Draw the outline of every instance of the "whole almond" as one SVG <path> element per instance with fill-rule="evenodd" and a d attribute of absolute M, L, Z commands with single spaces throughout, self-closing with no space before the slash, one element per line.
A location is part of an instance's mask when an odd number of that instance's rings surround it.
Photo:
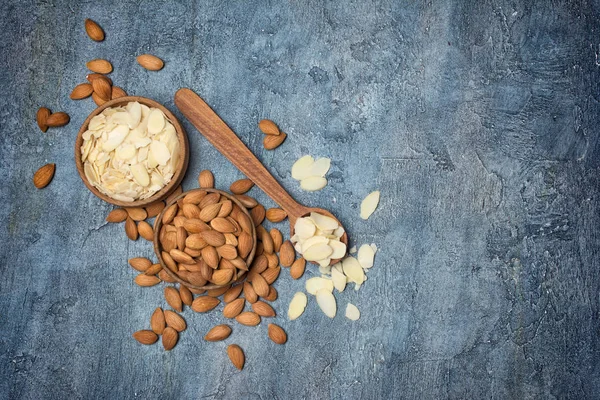
<path fill-rule="evenodd" d="M 219 288 L 209 289 L 206 293 L 207 295 L 215 298 L 220 296 L 224 294 L 231 286 L 231 284 L 227 285 L 226 285 Z"/>
<path fill-rule="evenodd" d="M 279 208 L 271 208 L 266 211 L 266 217 L 270 222 L 277 223 L 283 221 L 286 217 L 287 219 L 287 213 L 283 210 Z"/>
<path fill-rule="evenodd" d="M 51 115 L 47 117 L 46 124 L 50 127 L 60 127 L 68 124 L 70 120 L 70 118 L 68 114 L 64 112 L 58 112 L 50 114 Z"/>
<path fill-rule="evenodd" d="M 183 198 L 183 204 L 191 204 L 198 205 L 203 198 L 208 194 L 206 191 L 200 190 L 194 190 L 189 193 Z"/>
<path fill-rule="evenodd" d="M 220 302 L 220 300 L 216 298 L 208 296 L 201 296 L 194 299 L 191 307 L 193 311 L 198 312 L 206 312 L 211 310 L 215 308 Z"/>
<path fill-rule="evenodd" d="M 147 214 L 147 218 L 151 218 L 155 217 L 160 214 L 165 207 L 165 205 L 163 201 L 159 201 L 146 206 L 145 209 Z"/>
<path fill-rule="evenodd" d="M 277 267 L 275 268 L 269 268 L 266 270 L 261 274 L 265 280 L 268 284 L 273 284 L 271 283 L 275 282 L 279 275 L 281 268 Z"/>
<path fill-rule="evenodd" d="M 256 301 L 256 302 L 252 304 L 252 308 L 255 313 L 263 317 L 275 317 L 276 314 L 274 309 L 268 304 L 262 301 Z"/>
<path fill-rule="evenodd" d="M 186 246 L 187 233 L 183 227 L 178 227 L 176 233 L 176 238 L 177 248 L 180 250 L 184 250 Z"/>
<path fill-rule="evenodd" d="M 241 202 L 243 206 L 249 209 L 253 208 L 253 207 L 257 206 L 258 202 L 253 198 L 249 196 L 245 195 L 236 195 L 235 197 Z"/>
<path fill-rule="evenodd" d="M 228 325 L 222 324 L 223 325 L 218 325 L 210 329 L 204 337 L 205 340 L 211 342 L 215 342 L 223 340 L 229 337 L 232 331 L 232 329 Z"/>
<path fill-rule="evenodd" d="M 158 335 L 162 334 L 166 326 L 165 316 L 163 310 L 159 307 L 160 308 L 156 308 L 152 315 L 150 319 L 150 324 L 152 331 Z"/>
<path fill-rule="evenodd" d="M 237 247 L 238 243 L 238 240 L 236 236 L 232 233 L 224 233 L 226 244 L 229 244 Z"/>
<path fill-rule="evenodd" d="M 112 89 L 110 84 L 107 79 L 103 78 L 98 78 L 93 80 L 91 84 L 95 93 L 101 98 L 106 101 L 110 100 L 112 95 Z"/>
<path fill-rule="evenodd" d="M 157 284 L 161 281 L 158 277 L 154 276 L 149 276 L 142 273 L 142 274 L 137 275 L 134 281 L 136 284 L 142 287 L 148 287 L 153 286 Z"/>
<path fill-rule="evenodd" d="M 242 370 L 244 366 L 245 362 L 245 357 L 243 351 L 238 345 L 234 344 L 228 346 L 227 351 L 228 356 L 233 365 L 239 370 Z"/>
<path fill-rule="evenodd" d="M 146 275 L 150 275 L 148 276 L 155 275 L 161 272 L 162 268 L 161 264 L 153 264 L 143 273 Z"/>
<path fill-rule="evenodd" d="M 223 296 L 223 300 L 225 303 L 229 303 L 233 301 L 239 297 L 243 289 L 243 285 L 242 284 L 238 284 L 238 285 L 233 286 L 225 292 Z"/>
<path fill-rule="evenodd" d="M 202 258 L 206 263 L 209 266 L 214 269 L 218 268 L 219 258 L 218 254 L 216 250 L 213 246 L 206 246 L 201 250 Z"/>
<path fill-rule="evenodd" d="M 238 238 L 238 246 L 237 246 L 240 257 L 241 257 L 245 259 L 249 254 L 252 249 L 253 245 L 253 241 L 252 236 L 246 232 L 242 232 Z"/>
<path fill-rule="evenodd" d="M 251 217 L 255 226 L 259 225 L 264 221 L 266 213 L 264 206 L 260 204 L 257 205 L 257 206 L 253 208 L 250 212 Z"/>
<path fill-rule="evenodd" d="M 153 238 L 154 234 L 153 229 L 151 225 L 145 221 L 140 221 L 138 224 L 138 231 L 141 237 L 142 236 L 145 240 L 149 241 L 153 241 Z"/>
<path fill-rule="evenodd" d="M 98 73 L 92 73 L 86 75 L 86 79 L 91 83 L 94 79 L 100 78 L 104 78 L 107 79 L 110 84 L 113 85 L 113 83 L 111 79 L 105 75 Z"/>
<path fill-rule="evenodd" d="M 47 122 L 47 118 L 51 115 L 51 111 L 48 108 L 44 107 L 40 107 L 37 112 L 36 115 L 36 121 L 38 125 L 38 126 L 42 132 L 46 132 L 48 128 Z"/>
<path fill-rule="evenodd" d="M 252 280 L 252 286 L 257 295 L 264 298 L 268 295 L 269 291 L 269 286 L 265 279 L 259 274 L 257 274 Z"/>
<path fill-rule="evenodd" d="M 112 72 L 113 68 L 110 62 L 104 59 L 95 59 L 86 63 L 86 67 L 90 70 L 97 73 L 102 74 L 108 74 Z"/>
<path fill-rule="evenodd" d="M 86 19 L 85 22 L 85 28 L 86 32 L 91 39 L 95 41 L 100 41 L 104 40 L 105 36 L 103 29 L 94 21 L 90 19 Z"/>
<path fill-rule="evenodd" d="M 158 340 L 158 338 L 157 334 L 150 330 L 141 330 L 134 332 L 132 336 L 136 340 L 140 343 L 146 345 L 150 345 L 154 343 Z"/>
<path fill-rule="evenodd" d="M 34 185 L 37 189 L 41 189 L 45 187 L 52 181 L 55 171 L 55 163 L 51 163 L 45 165 L 41 167 L 34 173 L 33 180 Z"/>
<path fill-rule="evenodd" d="M 193 258 L 191 256 L 184 252 L 177 249 L 172 249 L 169 253 L 173 259 L 175 261 L 179 263 L 188 264 L 193 264 L 194 262 Z"/>
<path fill-rule="evenodd" d="M 223 234 L 219 232 L 212 230 L 208 230 L 206 231 L 200 232 L 201 237 L 211 246 L 217 247 L 221 246 L 225 244 L 225 238 Z"/>
<path fill-rule="evenodd" d="M 174 348 L 177 343 L 178 339 L 178 333 L 174 328 L 170 327 L 166 327 L 163 332 L 162 337 L 162 342 L 164 349 L 168 351 Z"/>
<path fill-rule="evenodd" d="M 254 184 L 251 180 L 246 178 L 247 179 L 241 179 L 234 182 L 230 185 L 230 191 L 236 195 L 240 195 L 245 193 L 249 191 L 254 185 Z"/>
<path fill-rule="evenodd" d="M 270 286 L 268 295 L 265 297 L 263 297 L 264 300 L 272 302 L 276 300 L 278 296 L 278 294 L 276 290 L 273 286 Z"/>
<path fill-rule="evenodd" d="M 223 316 L 227 318 L 234 318 L 240 314 L 243 310 L 245 303 L 245 299 L 243 298 L 237 298 L 226 305 L 223 310 Z"/>
<path fill-rule="evenodd" d="M 272 253 L 269 253 L 265 252 L 264 255 L 267 259 L 268 263 L 268 268 L 272 269 L 273 268 L 277 268 L 279 264 L 279 260 L 276 254 Z"/>
<path fill-rule="evenodd" d="M 129 217 L 135 221 L 141 221 L 147 218 L 147 215 L 146 210 L 140 207 L 129 207 L 125 209 L 129 216 Z"/>
<path fill-rule="evenodd" d="M 241 324 L 247 326 L 255 326 L 259 324 L 261 320 L 260 316 L 257 313 L 249 311 L 247 311 L 242 313 L 235 317 L 236 321 Z"/>
<path fill-rule="evenodd" d="M 260 236 L 263 247 L 264 252 L 271 254 L 274 252 L 274 245 L 273 240 L 270 234 L 264 228 L 260 230 Z M 259 227 L 262 228 L 262 226 Z"/>
<path fill-rule="evenodd" d="M 211 171 L 207 170 L 204 170 L 200 172 L 198 180 L 200 188 L 214 188 L 214 176 Z"/>
<path fill-rule="evenodd" d="M 92 94 L 92 98 L 94 102 L 97 106 L 101 106 L 108 101 L 102 98 L 95 92 L 93 93 Z"/>
<path fill-rule="evenodd" d="M 128 216 L 127 212 L 123 209 L 122 208 L 118 208 L 113 210 L 107 215 L 106 220 L 107 222 L 112 223 L 118 223 L 122 222 L 126 220 Z"/>
<path fill-rule="evenodd" d="M 298 259 L 294 261 L 290 269 L 290 276 L 294 279 L 298 279 L 303 276 L 303 275 L 305 271 L 306 262 L 304 258 L 298 258 Z"/>
<path fill-rule="evenodd" d="M 138 271 L 143 272 L 144 272 L 153 264 L 148 258 L 142 257 L 136 257 L 128 260 L 129 265 Z"/>
<path fill-rule="evenodd" d="M 205 240 L 204 240 L 200 234 L 191 234 L 186 237 L 185 243 L 186 247 L 188 247 L 192 249 L 195 249 L 200 250 L 208 245 Z"/>
<path fill-rule="evenodd" d="M 280 131 L 276 124 L 272 121 L 267 119 L 262 119 L 264 120 L 259 121 L 258 126 L 259 128 L 264 134 L 269 135 L 276 135 L 274 136 L 280 135 Z"/>
<path fill-rule="evenodd" d="M 161 280 L 168 283 L 175 283 L 176 281 L 170 274 L 163 269 L 158 273 L 159 282 Z"/>
<path fill-rule="evenodd" d="M 165 251 L 169 252 L 177 247 L 177 237 L 176 232 L 167 232 L 160 241 L 162 246 Z"/>
<path fill-rule="evenodd" d="M 210 231 L 210 226 L 208 225 L 203 221 L 199 219 L 186 219 L 183 223 L 183 227 L 190 233 L 202 233 L 205 231 Z"/>
<path fill-rule="evenodd" d="M 181 298 L 178 291 L 175 287 L 169 286 L 164 289 L 164 296 L 167 303 L 174 309 L 180 312 L 182 312 L 183 307 Z"/>
<path fill-rule="evenodd" d="M 160 253 L 162 254 L 161 255 L 164 263 L 167 267 L 170 270 L 175 273 L 179 272 L 178 271 L 178 267 L 177 264 L 172 258 L 168 252 L 164 251 Z"/>
<path fill-rule="evenodd" d="M 126 97 L 127 95 L 127 93 L 121 88 L 116 86 L 112 86 L 111 91 L 111 99 L 121 98 L 122 97 Z"/>
<path fill-rule="evenodd" d="M 230 260 L 236 259 L 238 255 L 237 252 L 236 247 L 232 245 L 225 244 L 225 245 L 217 247 L 216 249 L 219 256 L 225 259 Z"/>
<path fill-rule="evenodd" d="M 285 140 L 287 136 L 284 132 L 281 132 L 280 134 L 276 136 L 272 135 L 266 135 L 263 140 L 263 144 L 264 148 L 268 150 L 272 150 L 280 146 Z"/>
<path fill-rule="evenodd" d="M 258 300 L 258 296 L 249 282 L 244 282 L 243 287 L 243 291 L 244 297 L 249 303 L 253 303 L 257 301 Z"/>
<path fill-rule="evenodd" d="M 239 224 L 242 230 L 247 233 L 252 234 L 253 230 L 252 231 L 253 223 L 251 218 L 250 218 L 245 214 L 241 214 L 237 216 L 236 220 Z"/>
<path fill-rule="evenodd" d="M 157 71 L 163 68 L 164 62 L 159 58 L 153 55 L 149 54 L 142 54 L 136 58 L 137 62 L 145 69 L 153 71 Z"/>
<path fill-rule="evenodd" d="M 272 228 L 269 232 L 273 242 L 273 248 L 274 252 L 279 252 L 283 241 L 283 237 L 281 232 L 277 229 L 276 228 Z"/>
<path fill-rule="evenodd" d="M 127 237 L 131 240 L 136 241 L 138 238 L 139 233 L 135 222 L 134 221 L 134 220 L 129 217 L 128 217 L 125 222 L 125 230 Z"/>
<path fill-rule="evenodd" d="M 260 274 L 261 273 L 265 271 L 268 267 L 268 261 L 265 255 L 259 255 L 253 260 L 251 269 L 252 271 Z"/>
<path fill-rule="evenodd" d="M 225 201 L 221 201 L 222 205 L 219 212 L 217 216 L 223 218 L 229 216 L 232 210 L 233 206 L 233 204 L 231 200 L 223 200 Z"/>
<path fill-rule="evenodd" d="M 199 219 L 205 222 L 209 222 L 217 216 L 221 206 L 220 202 L 216 204 L 212 204 L 205 207 L 201 210 L 199 215 Z"/>
<path fill-rule="evenodd" d="M 179 294 L 183 303 L 187 305 L 187 306 L 191 306 L 192 303 L 194 298 L 192 292 L 184 285 L 180 285 L 179 290 Z"/>
<path fill-rule="evenodd" d="M 218 286 L 224 285 L 230 282 L 233 278 L 234 274 L 234 270 L 228 269 L 223 269 L 225 270 L 218 269 L 213 272 L 211 280 L 215 285 L 220 285 Z"/>
<path fill-rule="evenodd" d="M 227 219 L 218 217 L 213 219 L 210 222 L 210 226 L 215 230 L 222 233 L 231 233 L 236 231 L 236 227 Z"/>
<path fill-rule="evenodd" d="M 280 250 L 279 255 L 280 262 L 282 266 L 287 267 L 291 266 L 295 259 L 295 250 L 291 242 L 289 240 L 284 242 L 281 246 Z"/>
<path fill-rule="evenodd" d="M 176 215 L 178 210 L 178 206 L 177 204 L 173 204 L 163 212 L 162 223 L 164 224 L 168 224 L 173 220 Z"/>
<path fill-rule="evenodd" d="M 187 327 L 185 320 L 178 314 L 174 312 L 169 310 L 165 310 L 164 313 L 165 321 L 167 326 L 171 327 L 177 331 L 180 332 L 184 331 Z"/>
<path fill-rule="evenodd" d="M 89 83 L 81 83 L 76 86 L 73 90 L 70 95 L 70 98 L 74 100 L 78 100 L 90 97 L 94 90 L 91 84 Z"/>
<path fill-rule="evenodd" d="M 287 339 L 287 335 L 283 329 L 279 326 L 272 323 L 268 325 L 268 335 L 269 337 L 274 343 L 282 345 L 282 344 L 286 343 Z"/>
<path fill-rule="evenodd" d="M 205 286 L 208 281 L 201 272 L 190 272 L 187 276 L 187 281 L 193 285 L 200 287 Z M 211 278 L 212 276 L 212 269 L 209 268 L 211 272 L 210 276 L 208 277 Z"/>

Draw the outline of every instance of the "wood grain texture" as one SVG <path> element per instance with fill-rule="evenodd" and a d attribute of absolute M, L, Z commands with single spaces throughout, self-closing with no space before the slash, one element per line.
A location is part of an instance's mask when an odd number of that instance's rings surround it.
<path fill-rule="evenodd" d="M 600 399 L 600 302 L 600 129 L 599 11 L 597 2 L 580 0 L 541 2 L 500 0 L 417 2 L 188 2 L 158 1 L 147 3 L 1 1 L 0 84 L 0 239 L 0 397 L 12 399 L 167 398 L 246 399 Z M 173 350 L 165 354 L 160 345 L 142 346 L 130 337 L 133 332 L 148 328 L 153 309 L 164 306 L 162 285 L 143 289 L 132 282 L 137 272 L 126 265 L 129 258 L 143 256 L 155 260 L 151 243 L 126 241 L 122 226 L 103 221 L 113 207 L 94 196 L 80 181 L 73 158 L 73 144 L 79 127 L 95 106 L 92 100 L 70 101 L 72 87 L 85 81 L 87 60 L 107 58 L 115 67 L 110 79 L 129 93 L 154 99 L 172 110 L 190 136 L 190 161 L 183 188 L 195 188 L 200 170 L 213 170 L 217 189 L 225 189 L 243 175 L 185 120 L 172 101 L 176 90 L 185 86 L 201 94 L 283 186 L 299 203 L 327 208 L 341 219 L 354 244 L 376 243 L 380 249 L 364 286 L 356 293 L 351 286 L 336 297 L 340 312 L 349 301 L 361 310 L 361 319 L 353 323 L 338 315 L 333 321 L 322 314 L 311 296 L 304 315 L 292 323 L 284 317 L 290 299 L 317 270 L 309 265 L 303 279 L 294 282 L 284 270 L 276 283 L 275 322 L 288 333 L 288 343 L 278 347 L 267 338 L 267 325 L 235 328 L 227 341 L 206 344 L 201 338 L 215 325 L 223 323 L 220 304 L 212 315 L 183 311 L 188 327 Z M 294 161 L 305 154 L 333 159 L 325 190 L 305 194 L 289 174 Z M 257 121 L 269 117 L 289 136 L 279 148 L 265 152 Z M 34 117 L 40 106 L 69 113 L 72 122 L 41 134 Z M 359 219 L 360 200 L 374 189 L 381 189 L 381 205 L 368 221 Z M 43 191 L 33 188 L 31 174 L 45 163 L 56 163 L 55 178 Z M 224 349 L 234 342 L 244 350 L 247 362 L 241 373 L 231 366 Z M 134 56 L 149 52 L 166 61 L 162 71 L 146 71 L 137 64 Z M 86 17 L 98 22 L 107 34 L 102 44 L 89 40 L 83 28 Z M 258 187 L 248 192 L 268 208 L 276 206 Z"/>

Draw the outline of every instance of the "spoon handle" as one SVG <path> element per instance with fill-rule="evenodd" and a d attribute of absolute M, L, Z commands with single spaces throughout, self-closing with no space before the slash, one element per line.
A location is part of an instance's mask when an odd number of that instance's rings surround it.
<path fill-rule="evenodd" d="M 243 173 L 259 187 L 291 217 L 301 217 L 308 209 L 295 201 L 240 139 L 201 97 L 188 88 L 180 88 L 175 95 L 175 104 L 186 118 L 195 126 L 204 137 Z"/>

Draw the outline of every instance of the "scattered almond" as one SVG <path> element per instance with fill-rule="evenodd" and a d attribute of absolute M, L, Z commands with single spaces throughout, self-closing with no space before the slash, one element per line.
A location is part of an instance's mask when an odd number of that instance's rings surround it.
<path fill-rule="evenodd" d="M 183 306 L 183 304 L 180 296 L 178 290 L 174 287 L 166 287 L 164 290 L 164 296 L 167 303 L 174 309 L 180 312 L 182 312 Z"/>
<path fill-rule="evenodd" d="M 238 345 L 234 344 L 228 346 L 227 351 L 228 356 L 233 365 L 239 370 L 242 370 L 244 366 L 245 362 L 245 357 L 243 351 Z"/>
<path fill-rule="evenodd" d="M 41 167 L 34 173 L 33 180 L 34 185 L 37 189 L 41 189 L 45 187 L 52 181 L 55 171 L 55 163 L 51 163 L 45 165 Z"/>
<path fill-rule="evenodd" d="M 141 235 L 145 240 L 149 241 L 153 241 L 153 238 L 154 234 L 153 229 L 151 225 L 145 221 L 140 221 L 137 226 L 140 237 Z"/>
<path fill-rule="evenodd" d="M 133 333 L 132 337 L 140 343 L 146 345 L 150 345 L 154 343 L 158 340 L 158 338 L 157 334 L 150 330 L 140 330 L 138 331 Z"/>
<path fill-rule="evenodd" d="M 112 72 L 113 68 L 110 62 L 104 59 L 95 59 L 86 63 L 86 67 L 90 70 L 97 73 L 102 74 L 108 74 Z"/>
<path fill-rule="evenodd" d="M 48 108 L 44 107 L 40 107 L 37 112 L 36 115 L 36 121 L 38 125 L 38 126 L 42 132 L 46 132 L 48 128 L 47 122 L 47 118 L 51 115 L 51 111 Z"/>
<path fill-rule="evenodd" d="M 110 84 L 108 80 L 104 77 L 100 77 L 95 79 L 91 82 L 93 88 L 93 92 L 97 94 L 100 98 L 106 101 L 110 100 L 112 95 L 112 89 Z"/>
<path fill-rule="evenodd" d="M 185 320 L 178 314 L 174 312 L 169 310 L 164 310 L 164 314 L 166 325 L 174 329 L 179 332 L 184 331 L 187 327 Z"/>
<path fill-rule="evenodd" d="M 162 337 L 162 342 L 164 349 L 168 351 L 174 348 L 177 343 L 178 339 L 178 333 L 174 328 L 170 327 L 166 327 L 163 332 Z"/>
<path fill-rule="evenodd" d="M 151 317 L 150 322 L 151 328 L 154 333 L 158 335 L 162 334 L 166 326 L 165 316 L 163 310 L 159 307 L 160 308 L 156 308 Z"/>
<path fill-rule="evenodd" d="M 298 258 L 298 259 L 294 261 L 290 269 L 290 276 L 294 279 L 298 279 L 303 276 L 304 272 L 305 272 L 306 260 L 303 258 Z"/>
<path fill-rule="evenodd" d="M 132 218 L 128 217 L 125 222 L 125 230 L 126 234 L 129 239 L 134 241 L 138 239 L 139 233 L 136 224 Z"/>
<path fill-rule="evenodd" d="M 111 91 L 111 99 L 121 98 L 122 97 L 126 97 L 127 95 L 127 93 L 121 88 L 116 86 L 112 86 Z"/>
<path fill-rule="evenodd" d="M 241 298 L 239 298 L 232 301 L 225 306 L 223 310 L 223 316 L 226 318 L 234 318 L 240 314 L 243 310 L 245 303 L 245 299 Z"/>
<path fill-rule="evenodd" d="M 262 119 L 264 120 L 259 121 L 258 126 L 259 128 L 264 134 L 269 135 L 280 135 L 280 131 L 276 124 L 272 121 L 267 119 Z"/>
<path fill-rule="evenodd" d="M 135 221 L 141 221 L 146 219 L 147 218 L 147 214 L 146 210 L 140 207 L 129 207 L 125 209 L 129 217 Z"/>
<path fill-rule="evenodd" d="M 92 94 L 92 98 L 94 102 L 97 106 L 101 106 L 108 101 L 102 98 L 95 92 L 93 93 Z"/>
<path fill-rule="evenodd" d="M 70 98 L 74 100 L 78 100 L 90 97 L 94 90 L 91 84 L 89 83 L 81 83 L 74 88 L 70 95 Z"/>
<path fill-rule="evenodd" d="M 142 257 L 136 257 L 128 260 L 129 265 L 138 271 L 143 272 L 145 272 L 152 264 L 152 263 L 148 258 Z"/>
<path fill-rule="evenodd" d="M 106 220 L 107 222 L 112 223 L 118 223 L 122 222 L 126 220 L 128 216 L 127 212 L 123 209 L 122 208 L 118 208 L 113 210 L 107 215 Z"/>
<path fill-rule="evenodd" d="M 271 208 L 266 211 L 266 217 L 270 222 L 277 223 L 283 221 L 286 217 L 287 219 L 287 213 L 283 210 L 279 208 Z"/>
<path fill-rule="evenodd" d="M 230 189 L 231 192 L 237 195 L 245 194 L 247 192 L 254 186 L 254 184 L 251 180 L 246 178 L 247 179 L 241 179 L 236 181 L 231 184 Z"/>
<path fill-rule="evenodd" d="M 348 303 L 346 308 L 345 315 L 349 320 L 355 321 L 359 319 L 360 317 L 360 312 L 358 308 L 354 305 L 350 303 Z"/>
<path fill-rule="evenodd" d="M 294 261 L 295 257 L 295 251 L 293 246 L 290 241 L 285 241 L 281 246 L 279 254 L 280 264 L 285 267 L 290 267 Z"/>
<path fill-rule="evenodd" d="M 267 296 L 269 292 L 269 286 L 265 279 L 261 275 L 257 274 L 252 280 L 252 287 L 258 296 L 263 297 L 263 298 Z"/>
<path fill-rule="evenodd" d="M 162 270 L 162 266 L 159 264 L 152 264 L 144 273 L 145 275 L 149 275 L 149 276 L 158 274 Z"/>
<path fill-rule="evenodd" d="M 189 288 L 188 288 L 184 285 L 180 285 L 179 290 L 179 294 L 184 305 L 191 306 L 194 298 L 192 293 Z"/>
<path fill-rule="evenodd" d="M 214 188 L 214 177 L 211 171 L 208 170 L 204 170 L 200 172 L 198 180 L 200 188 Z"/>
<path fill-rule="evenodd" d="M 144 68 L 148 70 L 155 71 L 161 70 L 164 66 L 164 62 L 159 58 L 153 55 L 149 54 L 142 54 L 136 58 L 137 62 Z"/>
<path fill-rule="evenodd" d="M 271 340 L 275 343 L 281 345 L 286 343 L 287 341 L 287 335 L 283 329 L 279 326 L 272 323 L 268 325 L 268 335 Z"/>
<path fill-rule="evenodd" d="M 303 314 L 307 304 L 307 298 L 305 294 L 301 292 L 297 292 L 292 299 L 289 306 L 288 313 L 288 318 L 293 321 Z"/>
<path fill-rule="evenodd" d="M 148 287 L 153 286 L 161 282 L 161 281 L 162 280 L 155 276 L 149 276 L 142 273 L 142 274 L 137 275 L 135 279 L 134 280 L 137 285 L 144 287 Z"/>
<path fill-rule="evenodd" d="M 50 127 L 60 127 L 68 124 L 70 120 L 70 118 L 68 114 L 64 112 L 57 112 L 49 115 L 46 120 L 46 124 Z"/>
<path fill-rule="evenodd" d="M 374 191 L 365 197 L 361 203 L 361 207 L 360 214 L 361 218 L 365 220 L 369 218 L 377 208 L 380 198 L 380 191 Z"/>
<path fill-rule="evenodd" d="M 265 317 L 275 317 L 276 314 L 274 309 L 268 304 L 262 301 L 257 301 L 251 305 L 254 312 L 260 316 Z"/>
<path fill-rule="evenodd" d="M 107 76 L 99 73 L 92 73 L 86 75 L 86 79 L 91 83 L 94 79 L 100 78 L 104 78 L 108 80 L 108 81 L 111 85 L 113 84 L 111 79 Z"/>
<path fill-rule="evenodd" d="M 235 317 L 236 321 L 241 324 L 243 325 L 250 326 L 255 326 L 259 324 L 261 320 L 260 316 L 257 313 L 253 312 L 247 311 L 242 313 Z"/>
<path fill-rule="evenodd" d="M 232 331 L 232 330 L 228 325 L 222 324 L 223 325 L 218 325 L 209 330 L 204 337 L 205 340 L 211 342 L 215 342 L 223 340 L 229 337 Z"/>
<path fill-rule="evenodd" d="M 243 294 L 245 298 L 249 303 L 253 303 L 257 301 L 258 300 L 258 296 L 249 282 L 244 282 L 243 287 Z"/>
<path fill-rule="evenodd" d="M 85 22 L 85 28 L 86 32 L 90 38 L 91 39 L 95 41 L 103 41 L 105 37 L 105 35 L 103 29 L 94 21 L 90 19 L 86 19 Z"/>
<path fill-rule="evenodd" d="M 287 136 L 284 132 L 282 132 L 278 135 L 266 135 L 263 140 L 263 144 L 264 148 L 268 150 L 272 150 L 280 146 L 285 140 Z"/>
<path fill-rule="evenodd" d="M 198 312 L 206 312 L 211 310 L 215 308 L 219 303 L 220 305 L 220 300 L 209 296 L 201 296 L 196 298 L 193 302 L 191 307 L 193 311 Z"/>

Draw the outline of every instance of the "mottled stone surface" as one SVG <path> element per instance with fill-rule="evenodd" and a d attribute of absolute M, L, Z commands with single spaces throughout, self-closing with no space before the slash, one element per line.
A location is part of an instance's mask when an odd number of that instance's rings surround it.
<path fill-rule="evenodd" d="M 0 4 L 0 201 L 0 398 L 96 398 L 333 399 L 600 398 L 599 280 L 600 110 L 600 3 L 596 1 L 483 1 L 311 2 L 199 2 L 5 1 Z M 277 320 L 291 337 L 286 346 L 275 346 L 267 339 L 265 322 L 257 328 L 236 327 L 230 341 L 208 345 L 200 339 L 212 325 L 223 322 L 219 313 L 204 315 L 184 311 L 189 327 L 174 350 L 167 353 L 159 345 L 143 347 L 130 338 L 132 331 L 146 327 L 153 308 L 164 304 L 161 287 L 135 287 L 127 258 L 153 254 L 148 241 L 127 242 L 122 226 L 105 224 L 104 217 L 111 208 L 87 191 L 77 175 L 73 158 L 74 135 L 94 105 L 90 100 L 74 102 L 67 95 L 86 75 L 85 61 L 98 57 L 110 58 L 116 68 L 111 78 L 130 93 L 156 99 L 174 111 L 173 96 L 178 87 L 191 87 L 206 99 L 300 202 L 328 208 L 341 218 L 355 243 L 374 242 L 381 248 L 368 280 L 358 293 L 351 289 L 337 296 L 341 315 L 348 301 L 360 307 L 363 317 L 354 324 L 341 316 L 328 320 L 311 297 L 305 315 L 293 323 L 284 318 L 290 297 L 304 286 L 284 272 L 278 282 Z M 182 121 L 190 137 L 192 156 L 184 188 L 194 188 L 198 172 L 206 167 L 216 172 L 218 187 L 224 188 L 242 175 L 186 122 Z M 333 159 L 327 188 L 316 194 L 303 193 L 288 172 L 295 158 L 307 153 Z M 274 119 L 290 137 L 274 152 L 263 151 L 256 122 L 265 116 Z M 35 125 L 35 112 L 40 105 L 71 114 L 69 126 L 42 134 Z M 383 192 L 379 210 L 366 223 L 357 217 L 361 198 L 376 187 Z M 48 161 L 57 163 L 56 178 L 45 190 L 36 190 L 30 182 L 33 172 Z M 234 341 L 245 349 L 248 363 L 242 373 L 233 369 L 225 355 L 225 345 Z M 135 62 L 136 54 L 151 52 L 166 60 L 164 71 L 144 72 Z M 97 20 L 107 32 L 106 41 L 95 44 L 83 32 L 85 17 Z M 272 205 L 257 188 L 251 194 Z"/>

